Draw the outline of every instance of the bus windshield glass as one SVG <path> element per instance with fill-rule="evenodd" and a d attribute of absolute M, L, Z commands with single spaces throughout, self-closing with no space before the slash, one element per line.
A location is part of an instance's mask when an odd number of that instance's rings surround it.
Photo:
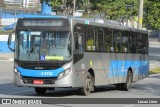
<path fill-rule="evenodd" d="M 30 61 L 46 61 L 63 60 L 70 60 L 71 56 L 71 47 L 70 32 L 64 32 L 66 31 L 60 32 L 49 32 L 31 31 L 21 31 L 17 33 L 17 40 L 18 42 L 16 44 L 16 58 L 17 60 Z"/>

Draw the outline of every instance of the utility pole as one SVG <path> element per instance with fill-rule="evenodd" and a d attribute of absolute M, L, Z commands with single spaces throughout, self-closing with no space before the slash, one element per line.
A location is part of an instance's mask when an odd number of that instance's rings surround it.
<path fill-rule="evenodd" d="M 75 14 L 76 8 L 76 0 L 74 0 L 73 3 L 74 7 L 73 8 L 73 16 Z"/>
<path fill-rule="evenodd" d="M 138 29 L 142 29 L 142 25 L 143 17 L 143 6 L 144 0 L 139 0 L 139 9 L 138 22 Z"/>

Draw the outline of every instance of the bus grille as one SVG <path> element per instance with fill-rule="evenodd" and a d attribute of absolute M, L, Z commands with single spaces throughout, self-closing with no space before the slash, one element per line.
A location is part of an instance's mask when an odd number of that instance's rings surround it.
<path fill-rule="evenodd" d="M 36 80 L 43 80 L 43 83 L 46 84 L 54 84 L 57 78 L 53 77 L 55 78 L 32 78 L 26 77 L 22 77 L 23 83 L 26 84 L 34 84 L 33 81 Z"/>

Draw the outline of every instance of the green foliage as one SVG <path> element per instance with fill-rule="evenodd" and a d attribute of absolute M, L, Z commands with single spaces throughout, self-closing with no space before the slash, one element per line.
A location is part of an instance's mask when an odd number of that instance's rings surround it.
<path fill-rule="evenodd" d="M 53 7 L 56 7 L 61 5 L 62 3 L 62 1 L 60 0 L 40 0 L 41 4 L 43 1 L 46 1 L 47 4 Z"/>
<path fill-rule="evenodd" d="M 144 17 L 145 17 L 144 21 L 147 25 L 153 29 L 155 29 L 160 30 L 160 0 L 145 0 L 145 8 L 144 6 L 146 13 L 145 11 Z"/>
<path fill-rule="evenodd" d="M 160 74 L 160 68 L 153 68 L 155 69 L 151 69 L 149 72 L 150 76 L 152 74 Z"/>
<path fill-rule="evenodd" d="M 138 11 L 138 0 L 93 0 L 94 2 L 92 9 L 96 11 L 97 9 L 100 14 L 102 14 L 102 12 L 105 16 L 105 18 L 113 20 L 115 20 L 121 17 L 128 17 L 133 15 L 137 15 L 138 14 L 137 9 Z"/>
<path fill-rule="evenodd" d="M 90 0 L 81 0 L 81 3 L 80 0 L 79 1 L 81 9 L 87 11 L 88 12 L 92 6 L 92 2 L 91 4 Z"/>
<path fill-rule="evenodd" d="M 128 18 L 131 16 L 138 16 L 139 0 L 76 0 L 76 8 L 77 6 L 79 10 L 80 9 L 85 10 L 87 13 L 85 17 L 89 17 L 89 13 L 92 12 L 92 15 L 94 12 L 94 16 L 96 14 L 102 14 L 105 16 L 102 18 L 113 20 L 117 20 L 121 18 L 127 17 Z M 144 18 L 143 22 L 149 26 L 153 29 L 157 29 L 160 30 L 160 0 L 144 0 Z M 48 4 L 50 1 L 50 5 L 54 7 L 54 8 L 59 6 L 61 5 L 65 6 L 65 9 L 68 9 L 68 7 L 71 9 L 73 9 L 73 1 L 75 0 L 45 0 Z M 41 0 L 42 3 L 43 0 Z M 70 10 L 65 10 L 68 11 Z"/>

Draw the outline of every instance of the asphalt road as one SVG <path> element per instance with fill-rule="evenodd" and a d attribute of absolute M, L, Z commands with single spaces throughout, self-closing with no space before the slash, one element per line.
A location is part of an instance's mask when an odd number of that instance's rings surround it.
<path fill-rule="evenodd" d="M 47 91 L 47 93 L 43 96 L 36 95 L 36 94 L 33 88 L 23 87 L 18 87 L 14 86 L 13 81 L 13 63 L 12 59 L 13 55 L 8 56 L 3 54 L 4 55 L 0 54 L 0 97 L 3 98 L 159 98 L 160 100 L 160 75 L 152 75 L 148 78 L 142 80 L 133 84 L 133 86 L 132 90 L 128 91 L 124 91 L 116 90 L 115 86 L 111 85 L 101 87 L 97 87 L 96 91 L 92 93 L 88 96 L 83 96 L 78 93 L 77 89 L 67 89 L 57 88 L 53 91 L 54 90 Z M 155 40 L 151 40 L 150 47 L 150 66 L 151 68 L 155 68 L 159 66 L 160 58 L 160 43 L 156 42 Z M 74 106 L 78 107 L 82 106 L 82 105 L 74 104 L 75 105 L 67 104 L 57 104 L 53 106 L 60 107 L 74 107 Z M 138 105 L 140 104 L 120 104 L 119 107 L 142 107 L 143 105 L 144 104 Z M 155 105 L 148 104 L 150 105 L 145 105 L 145 107 L 157 107 L 160 105 Z M 111 107 L 115 107 L 118 105 L 114 104 L 112 105 L 107 105 L 107 106 Z M 84 106 L 91 106 L 95 107 L 97 105 L 83 105 Z M 49 107 L 54 105 L 46 105 L 46 107 Z M 102 107 L 106 107 L 106 105 L 99 105 Z"/>
<path fill-rule="evenodd" d="M 150 39 L 150 43 L 149 44 L 150 48 L 149 49 L 150 63 L 150 69 L 160 67 L 160 42 L 156 39 Z"/>

